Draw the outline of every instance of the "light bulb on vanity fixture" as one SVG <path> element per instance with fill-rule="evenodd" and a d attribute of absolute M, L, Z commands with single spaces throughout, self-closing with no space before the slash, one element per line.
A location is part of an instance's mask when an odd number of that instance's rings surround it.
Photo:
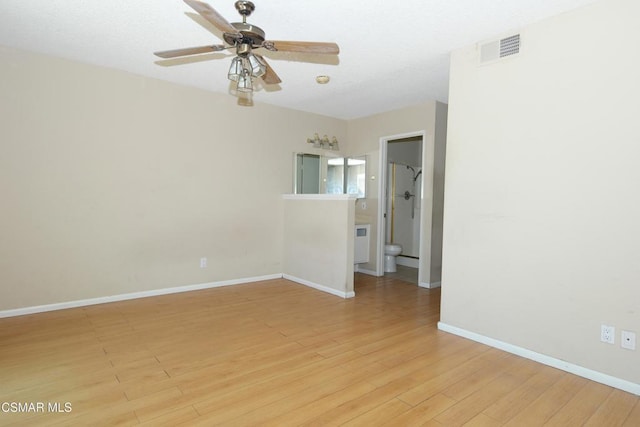
<path fill-rule="evenodd" d="M 326 133 L 321 139 L 318 133 L 315 133 L 313 138 L 307 138 L 307 143 L 312 144 L 313 148 L 318 148 L 337 151 L 339 150 L 339 144 L 337 139 L 335 136 L 330 140 Z"/>

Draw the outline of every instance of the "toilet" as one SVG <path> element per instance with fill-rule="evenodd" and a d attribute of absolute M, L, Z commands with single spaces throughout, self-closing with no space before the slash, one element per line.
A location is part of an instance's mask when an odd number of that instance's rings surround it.
<path fill-rule="evenodd" d="M 397 244 L 385 244 L 384 251 L 385 255 L 384 268 L 384 272 L 387 273 L 392 272 L 396 272 L 396 258 L 402 251 L 402 246 Z"/>

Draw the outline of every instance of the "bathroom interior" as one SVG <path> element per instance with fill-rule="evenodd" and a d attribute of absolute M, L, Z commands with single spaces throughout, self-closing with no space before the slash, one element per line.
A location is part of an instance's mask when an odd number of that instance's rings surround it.
<path fill-rule="evenodd" d="M 423 177 L 422 169 L 423 153 L 423 134 L 389 140 L 386 144 L 386 167 L 380 168 L 379 173 L 385 174 L 383 198 L 381 202 L 384 208 L 382 228 L 379 235 L 384 236 L 384 255 L 382 273 L 386 276 L 400 279 L 413 284 L 419 284 L 422 197 Z M 366 207 L 366 156 L 351 158 L 305 153 L 296 153 L 294 171 L 294 194 L 354 194 Z M 372 231 L 372 224 L 358 223 L 355 230 L 356 246 L 355 262 L 357 271 L 368 271 L 361 267 L 374 259 L 375 254 L 368 244 Z"/>
<path fill-rule="evenodd" d="M 417 284 L 420 252 L 420 229 L 422 182 L 422 136 L 387 141 L 387 176 L 385 192 L 385 219 L 384 223 L 385 233 L 385 259 L 384 272 L 385 276 L 393 277 Z"/>
<path fill-rule="evenodd" d="M 354 197 L 356 207 L 354 271 L 374 275 L 395 278 L 424 287 L 438 287 L 439 283 L 437 257 L 439 244 L 435 226 L 423 231 L 424 224 L 433 224 L 438 221 L 436 205 L 440 206 L 435 193 L 431 192 L 433 172 L 423 174 L 423 162 L 433 158 L 433 153 L 425 160 L 424 156 L 425 132 L 417 132 L 381 139 L 380 163 L 376 162 L 378 156 L 375 152 L 352 158 L 344 158 L 330 152 L 312 153 L 295 153 L 294 194 L 342 195 Z M 376 216 L 367 202 L 372 202 L 379 210 Z M 378 198 L 374 193 L 366 194 L 364 190 L 375 193 L 378 186 Z"/>

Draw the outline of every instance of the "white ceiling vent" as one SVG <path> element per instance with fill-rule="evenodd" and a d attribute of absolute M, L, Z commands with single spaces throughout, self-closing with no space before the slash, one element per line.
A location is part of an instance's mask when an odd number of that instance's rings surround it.
<path fill-rule="evenodd" d="M 508 37 L 483 44 L 480 47 L 480 62 L 483 63 L 494 61 L 499 59 L 519 53 L 520 49 L 520 35 L 516 34 Z"/>

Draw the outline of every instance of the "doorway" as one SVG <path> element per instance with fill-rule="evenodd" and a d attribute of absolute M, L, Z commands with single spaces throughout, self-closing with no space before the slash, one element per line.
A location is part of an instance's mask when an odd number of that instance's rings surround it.
<path fill-rule="evenodd" d="M 423 207 L 423 159 L 424 131 L 407 134 L 390 136 L 381 139 L 380 160 L 379 205 L 378 224 L 378 249 L 377 276 L 390 275 L 420 285 L 422 275 L 420 259 L 423 245 L 421 228 L 424 220 Z M 398 273 L 384 273 L 384 247 L 386 243 L 400 244 L 402 251 L 396 259 Z"/>

